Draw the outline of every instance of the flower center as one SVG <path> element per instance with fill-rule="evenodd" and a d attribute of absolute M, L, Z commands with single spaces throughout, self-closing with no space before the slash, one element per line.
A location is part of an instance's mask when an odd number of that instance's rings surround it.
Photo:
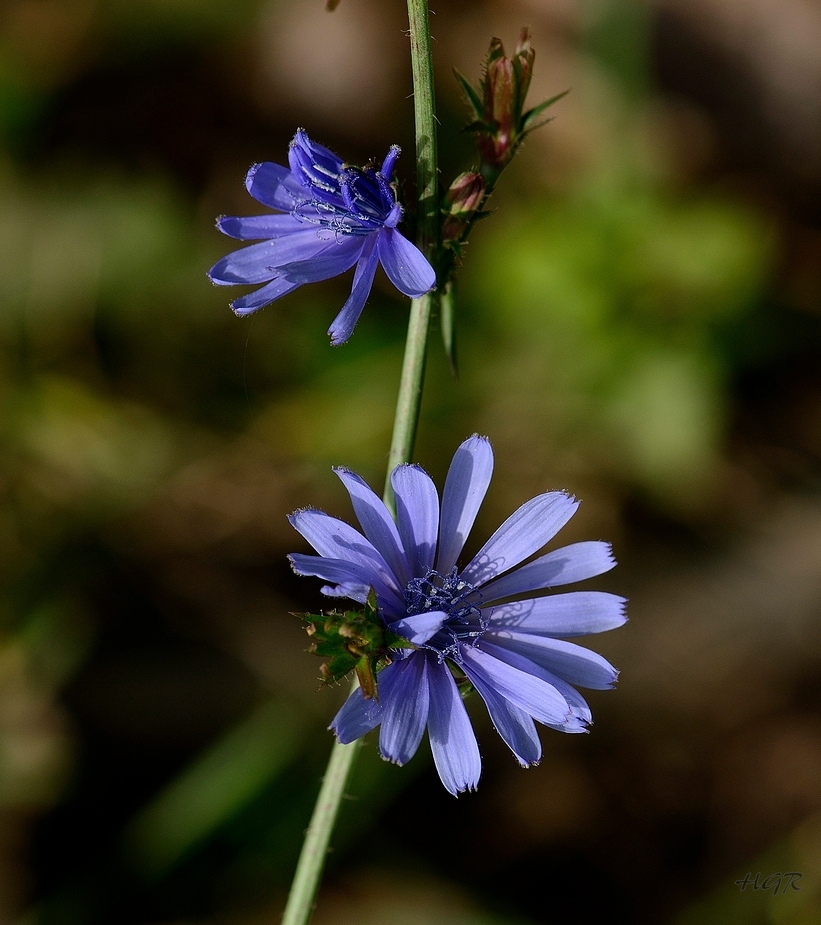
<path fill-rule="evenodd" d="M 402 209 L 396 202 L 395 194 L 387 179 L 371 167 L 361 168 L 343 165 L 332 178 L 333 184 L 321 184 L 310 178 L 304 183 L 312 197 L 298 203 L 292 213 L 295 217 L 312 224 L 331 229 L 338 235 L 365 235 L 384 227 L 395 227 L 402 218 Z"/>
<path fill-rule="evenodd" d="M 407 614 L 412 615 L 440 610 L 449 616 L 441 630 L 427 643 L 427 647 L 436 650 L 442 658 L 446 656 L 458 660 L 460 644 L 476 644 L 487 628 L 487 621 L 480 606 L 481 596 L 473 585 L 460 577 L 455 566 L 446 576 L 430 568 L 424 577 L 411 579 L 404 591 Z"/>

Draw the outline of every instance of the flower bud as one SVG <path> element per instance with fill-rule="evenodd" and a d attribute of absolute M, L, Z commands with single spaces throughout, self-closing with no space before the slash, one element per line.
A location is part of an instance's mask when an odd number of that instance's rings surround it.
<path fill-rule="evenodd" d="M 444 207 L 445 216 L 442 229 L 443 242 L 457 241 L 461 236 L 464 229 L 481 206 L 485 196 L 486 185 L 482 176 L 478 173 L 470 171 L 460 174 L 452 183 L 445 196 Z"/>
<path fill-rule="evenodd" d="M 485 182 L 481 175 L 475 172 L 469 171 L 461 174 L 453 181 L 446 194 L 445 200 L 448 214 L 462 216 L 477 211 L 481 204 L 485 190 Z"/>
<path fill-rule="evenodd" d="M 493 130 L 479 134 L 479 147 L 484 161 L 498 168 L 502 167 L 509 157 L 509 153 L 514 139 L 515 123 L 514 103 L 517 95 L 514 80 L 513 60 L 504 56 L 504 49 L 500 40 L 493 38 L 489 49 L 483 83 L 483 123 Z"/>
<path fill-rule="evenodd" d="M 529 30 L 525 27 L 521 32 L 517 46 L 512 56 L 506 56 L 502 42 L 497 38 L 492 39 L 486 56 L 484 73 L 477 92 L 461 74 L 456 74 L 475 117 L 468 129 L 476 133 L 477 143 L 482 160 L 482 172 L 491 185 L 504 167 L 508 164 L 522 140 L 535 127 L 538 116 L 564 94 L 559 95 L 528 111 L 524 109 L 525 99 L 531 82 L 535 52 L 531 44 Z"/>
<path fill-rule="evenodd" d="M 518 92 L 518 108 L 521 113 L 531 81 L 535 51 L 531 45 L 528 27 L 523 27 L 513 58 L 513 63 L 516 74 L 516 85 Z"/>

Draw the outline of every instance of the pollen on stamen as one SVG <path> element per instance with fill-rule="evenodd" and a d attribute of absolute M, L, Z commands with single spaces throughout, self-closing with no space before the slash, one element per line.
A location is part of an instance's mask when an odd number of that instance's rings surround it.
<path fill-rule="evenodd" d="M 441 610 L 449 615 L 449 620 L 461 624 L 469 624 L 471 616 L 482 622 L 482 613 L 480 607 L 465 600 L 470 595 L 479 593 L 473 585 L 459 577 L 456 567 L 446 576 L 430 568 L 424 577 L 411 579 L 404 592 L 407 614 L 425 613 L 434 610 Z"/>

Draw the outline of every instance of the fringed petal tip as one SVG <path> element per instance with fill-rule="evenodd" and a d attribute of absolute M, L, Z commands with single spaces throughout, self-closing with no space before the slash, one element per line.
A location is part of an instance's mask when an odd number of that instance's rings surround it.
<path fill-rule="evenodd" d="M 236 300 L 228 305 L 229 306 L 234 315 L 240 318 L 246 317 L 266 307 L 270 303 L 249 308 L 236 304 L 241 300 Z"/>
<path fill-rule="evenodd" d="M 325 515 L 325 512 L 318 508 L 311 506 L 305 506 L 297 509 L 286 516 L 286 518 L 291 525 L 298 529 L 296 525 L 299 518 L 303 515 L 311 515 L 316 514 L 321 515 Z"/>
<path fill-rule="evenodd" d="M 257 172 L 262 166 L 263 162 L 256 162 L 249 167 L 245 176 L 245 181 L 246 189 L 250 190 L 253 179 Z"/>
<path fill-rule="evenodd" d="M 612 563 L 609 568 L 614 568 L 618 564 L 612 549 L 612 544 L 605 541 L 603 541 L 607 547 L 608 558 L 610 563 Z"/>
<path fill-rule="evenodd" d="M 377 244 L 377 235 L 370 235 L 363 246 L 357 262 L 351 293 L 348 299 L 336 317 L 328 330 L 331 346 L 338 346 L 346 342 L 352 334 L 370 293 L 379 259 Z"/>
<path fill-rule="evenodd" d="M 459 796 L 466 793 L 473 793 L 477 791 L 479 782 L 467 784 L 457 789 L 450 786 L 442 780 L 442 782 L 445 788 L 453 797 L 458 799 Z"/>

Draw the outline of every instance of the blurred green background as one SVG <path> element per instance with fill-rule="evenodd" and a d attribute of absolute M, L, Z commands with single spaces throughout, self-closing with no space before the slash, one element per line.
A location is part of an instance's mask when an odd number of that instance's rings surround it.
<path fill-rule="evenodd" d="M 604 922 L 806 925 L 821 921 L 821 221 L 821 9 L 801 0 L 458 0 L 432 3 L 444 182 L 472 164 L 453 67 L 476 79 L 491 34 L 514 46 L 521 25 L 530 24 L 537 55 L 531 103 L 573 88 L 510 168 L 468 249 L 458 291 L 460 380 L 452 381 L 435 331 L 416 457 L 440 483 L 454 448 L 473 431 L 490 436 L 497 472 L 474 535 L 476 544 L 528 496 L 563 487 L 585 500 L 562 539 L 611 539 L 621 566 L 596 585 L 630 596 L 630 624 L 594 644 L 623 671 L 616 693 L 590 695 L 596 723 L 586 738 L 545 733 L 542 765 L 520 771 L 478 704 L 471 704 L 485 765 L 479 792 L 454 800 L 440 786 L 426 748 L 403 770 L 381 763 L 369 739 L 345 805 L 314 921 L 317 925 L 520 925 Z M 408 306 L 381 276 L 351 343 L 331 350 L 324 332 L 349 292 L 349 277 L 302 289 L 250 319 L 237 320 L 226 305 L 238 290 L 213 289 L 204 272 L 233 245 L 213 229 L 215 215 L 258 212 L 241 181 L 253 161 L 283 161 L 297 126 L 357 164 L 402 144 L 399 174 L 413 200 L 412 114 L 404 3 L 344 0 L 332 15 L 319 0 L 7 0 L 0 9 L 0 442 L 0 922 L 4 925 L 253 925 L 277 922 L 331 742 L 326 729 L 345 690 L 317 690 L 317 671 L 295 612 L 321 607 L 318 584 L 292 577 L 284 555 L 305 546 L 284 515 L 307 504 L 352 518 L 330 465 L 346 465 L 382 485 Z M 733 884 L 748 873 L 801 872 L 800 888 L 781 895 Z"/>

